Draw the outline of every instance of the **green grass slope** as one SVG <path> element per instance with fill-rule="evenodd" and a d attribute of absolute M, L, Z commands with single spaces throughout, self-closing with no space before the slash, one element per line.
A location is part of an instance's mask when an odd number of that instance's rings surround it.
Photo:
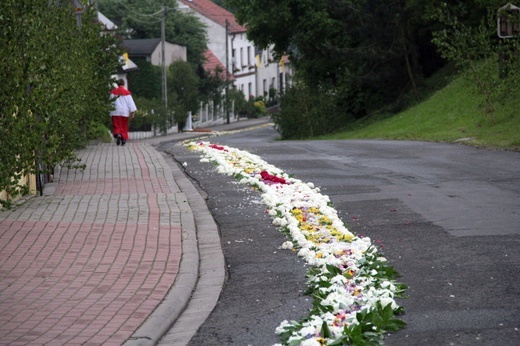
<path fill-rule="evenodd" d="M 317 139 L 378 139 L 417 140 L 443 142 L 457 142 L 480 147 L 514 150 L 520 150 L 520 99 L 517 93 L 504 102 L 495 104 L 496 109 L 493 118 L 485 113 L 485 104 L 483 96 L 474 92 L 471 83 L 460 76 L 420 103 L 400 113 L 389 116 L 370 116 L 354 123 L 345 131 L 328 136 L 321 137 Z"/>

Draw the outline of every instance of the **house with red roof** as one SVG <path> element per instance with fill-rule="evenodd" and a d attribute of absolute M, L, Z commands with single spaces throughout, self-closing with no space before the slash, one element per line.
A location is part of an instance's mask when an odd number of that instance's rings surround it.
<path fill-rule="evenodd" d="M 260 50 L 255 47 L 254 42 L 247 40 L 246 28 L 238 23 L 232 13 L 209 0 L 178 0 L 183 4 L 183 8 L 188 8 L 205 25 L 208 39 L 208 48 L 211 52 L 211 58 L 216 58 L 232 78 L 234 86 L 243 92 L 246 97 L 268 96 L 270 87 L 282 92 L 290 81 L 290 67 L 288 61 L 275 62 L 270 50 Z"/>
<path fill-rule="evenodd" d="M 214 74 L 218 73 L 219 77 L 222 79 L 226 79 L 226 66 L 220 62 L 220 60 L 216 57 L 212 51 L 208 49 L 204 54 L 205 62 L 203 66 L 204 70 L 210 73 L 210 74 Z M 227 75 L 227 80 L 233 81 L 235 79 L 232 74 L 228 72 Z"/>

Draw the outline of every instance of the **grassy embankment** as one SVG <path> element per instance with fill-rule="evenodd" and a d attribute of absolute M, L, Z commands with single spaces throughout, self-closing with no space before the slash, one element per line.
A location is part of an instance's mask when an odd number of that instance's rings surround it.
<path fill-rule="evenodd" d="M 483 96 L 473 91 L 470 82 L 461 77 L 455 77 L 445 86 L 432 93 L 421 102 L 395 115 L 373 115 L 360 120 L 354 123 L 346 130 L 332 135 L 319 137 L 315 139 L 376 139 L 415 140 L 445 142 L 458 142 L 473 146 L 520 151 L 520 96 L 519 91 L 514 92 L 507 101 L 495 104 L 495 112 L 493 118 L 485 114 L 485 104 Z"/>

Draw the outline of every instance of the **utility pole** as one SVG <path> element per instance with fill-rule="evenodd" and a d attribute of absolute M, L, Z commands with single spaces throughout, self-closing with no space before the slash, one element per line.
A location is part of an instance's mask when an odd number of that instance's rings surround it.
<path fill-rule="evenodd" d="M 226 18 L 225 25 L 225 29 L 226 51 L 226 61 L 225 82 L 226 83 L 225 90 L 225 106 L 226 118 L 227 124 L 230 124 L 229 103 L 229 70 L 229 47 L 228 49 L 229 43 L 228 44 L 229 38 L 229 22 Z"/>
<path fill-rule="evenodd" d="M 82 20 L 81 16 L 84 12 L 84 5 L 79 0 L 75 0 L 73 5 L 76 16 L 77 24 L 78 27 L 81 31 L 82 25 Z"/>
<path fill-rule="evenodd" d="M 168 112 L 167 89 L 166 67 L 165 56 L 165 31 L 166 17 L 167 9 L 163 1 L 163 10 L 161 24 L 161 48 L 162 70 L 162 98 L 164 103 L 165 113 L 165 121 L 164 134 L 168 133 L 167 132 L 168 118 Z"/>

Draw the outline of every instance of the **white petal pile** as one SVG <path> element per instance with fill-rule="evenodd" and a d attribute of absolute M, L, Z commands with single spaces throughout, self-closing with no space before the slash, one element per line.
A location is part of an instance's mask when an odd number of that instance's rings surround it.
<path fill-rule="evenodd" d="M 309 286 L 314 291 L 313 296 L 324 309 L 312 309 L 310 316 L 301 323 L 283 321 L 275 331 L 279 334 L 290 334 L 285 343 L 291 345 L 320 345 L 332 343 L 344 337 L 346 327 L 358 324 L 357 316 L 358 312 L 375 310 L 378 303 L 383 308 L 390 305 L 394 311 L 399 308 L 394 299 L 397 291 L 396 283 L 382 274 L 386 260 L 380 256 L 369 238 L 356 236 L 347 229 L 332 206 L 328 196 L 321 194 L 319 188 L 291 177 L 277 167 L 269 164 L 256 155 L 230 147 L 217 145 L 202 141 L 187 141 L 182 144 L 201 153 L 202 161 L 216 164 L 218 172 L 235 177 L 242 183 L 259 189 L 262 193 L 262 201 L 267 206 L 269 215 L 273 217 L 273 224 L 291 239 L 282 244 L 281 248 L 297 252 L 312 268 L 309 272 Z M 324 333 L 324 322 L 328 328 Z M 383 333 L 382 329 L 374 332 Z"/>

